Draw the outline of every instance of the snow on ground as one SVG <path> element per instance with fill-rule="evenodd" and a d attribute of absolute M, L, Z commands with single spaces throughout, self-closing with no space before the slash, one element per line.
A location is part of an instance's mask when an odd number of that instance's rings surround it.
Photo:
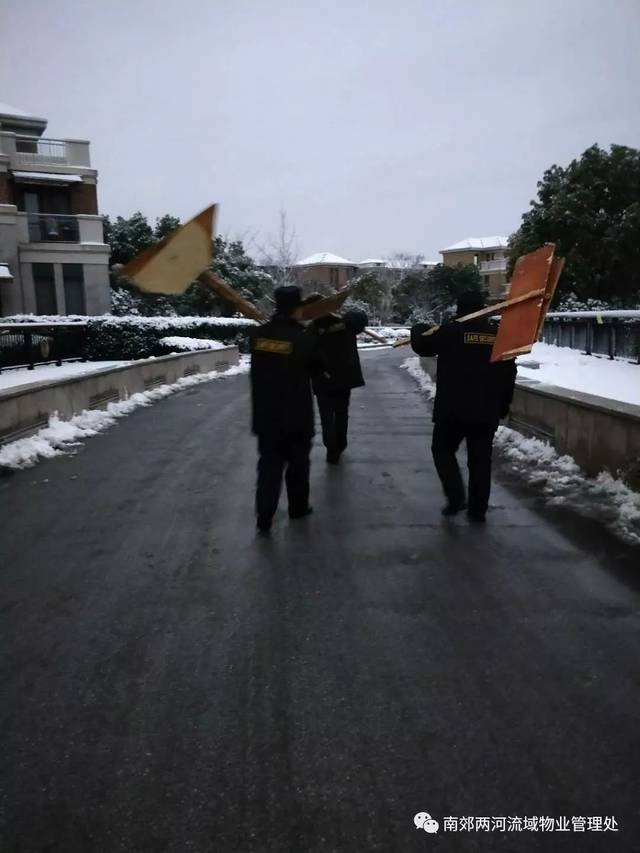
<path fill-rule="evenodd" d="M 409 374 L 413 377 L 420 386 L 421 390 L 425 392 L 430 400 L 435 399 L 435 384 L 427 373 L 423 369 L 420 363 L 419 357 L 415 356 L 406 359 L 400 366 L 402 369 L 406 369 Z"/>
<path fill-rule="evenodd" d="M 29 467 L 35 464 L 39 459 L 50 458 L 70 452 L 83 440 L 100 432 L 115 424 L 118 419 L 141 407 L 150 405 L 158 400 L 189 387 L 216 379 L 224 379 L 249 371 L 249 357 L 242 356 L 239 364 L 222 372 L 214 371 L 181 378 L 177 382 L 146 391 L 133 394 L 127 399 L 111 403 L 103 410 L 84 410 L 68 420 L 62 420 L 55 413 L 50 417 L 48 426 L 31 436 L 0 446 L 0 466 L 16 469 Z"/>
<path fill-rule="evenodd" d="M 531 353 L 518 358 L 516 362 L 518 366 L 518 377 L 633 404 L 640 405 L 640 365 L 621 360 L 611 360 L 605 357 L 589 356 L 568 347 L 560 347 L 543 343 L 536 343 Z M 538 362 L 541 366 L 537 369 L 524 366 L 532 362 Z"/>
<path fill-rule="evenodd" d="M 160 339 L 158 343 L 163 346 L 169 347 L 178 351 L 190 351 L 216 349 L 226 348 L 227 344 L 212 340 L 179 336 L 168 336 Z"/>
<path fill-rule="evenodd" d="M 509 463 L 512 470 L 542 493 L 548 505 L 555 506 L 566 505 L 582 514 L 605 522 L 614 533 L 630 544 L 640 545 L 640 494 L 632 490 L 621 480 L 614 478 L 608 471 L 603 471 L 595 478 L 589 478 L 569 455 L 561 455 L 548 443 L 535 438 L 530 438 L 502 425 L 497 431 L 494 446 Z M 414 378 L 432 400 L 435 396 L 435 384 L 422 368 L 418 357 L 413 357 L 405 360 L 401 366 Z"/>
<path fill-rule="evenodd" d="M 616 534 L 631 544 L 640 545 L 640 494 L 629 488 L 622 480 L 616 479 L 607 471 L 603 471 L 595 478 L 588 478 L 571 456 L 558 454 L 550 444 L 534 438 L 529 438 L 514 430 L 501 426 L 496 434 L 495 447 L 509 460 L 512 470 L 542 491 L 548 505 L 553 506 L 566 505 L 586 516 L 603 521 Z"/>
<path fill-rule="evenodd" d="M 0 374 L 0 391 L 15 388 L 19 386 L 34 383 L 48 383 L 91 373 L 105 369 L 129 365 L 130 361 L 102 361 L 100 362 L 67 362 L 58 367 L 54 364 L 38 365 L 32 371 L 25 368 L 10 369 L 6 367 Z"/>
<path fill-rule="evenodd" d="M 369 329 L 373 332 L 386 340 L 387 345 L 391 345 L 401 338 L 409 337 L 410 332 L 409 328 L 401 327 L 370 326 Z M 385 344 L 379 343 L 362 332 L 358 337 L 358 348 L 362 349 L 383 348 Z"/>

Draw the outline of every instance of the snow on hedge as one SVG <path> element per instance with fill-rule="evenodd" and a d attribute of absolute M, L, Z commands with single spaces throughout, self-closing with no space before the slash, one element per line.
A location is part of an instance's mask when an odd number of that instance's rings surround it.
<path fill-rule="evenodd" d="M 174 383 L 162 385 L 150 390 L 133 394 L 127 399 L 109 403 L 104 410 L 84 410 L 67 420 L 60 419 L 56 412 L 50 416 L 48 426 L 40 430 L 32 436 L 14 441 L 0 446 L 0 467 L 15 469 L 31 467 L 41 459 L 55 457 L 72 451 L 83 440 L 105 430 L 136 409 L 149 405 L 186 388 L 216 379 L 224 379 L 249 371 L 249 357 L 241 357 L 240 363 L 224 371 L 212 371 L 181 378 Z"/>
<path fill-rule="evenodd" d="M 495 447 L 509 461 L 511 469 L 532 485 L 542 491 L 548 505 L 555 506 L 566 505 L 586 516 L 603 520 L 614 533 L 627 542 L 640 546 L 640 494 L 631 489 L 625 482 L 604 471 L 595 478 L 589 478 L 569 455 L 561 455 L 548 443 L 535 438 L 527 437 L 508 427 L 500 426 L 496 434 Z M 414 378 L 432 400 L 435 396 L 435 384 L 423 369 L 417 356 L 405 360 L 401 366 Z"/>
<path fill-rule="evenodd" d="M 192 351 L 201 350 L 220 349 L 225 348 L 226 345 L 218 341 L 196 338 L 177 336 L 162 337 L 158 342 L 161 346 L 180 351 Z"/>
<path fill-rule="evenodd" d="M 142 316 L 133 314 L 118 316 L 110 314 L 98 315 L 44 315 L 20 314 L 3 318 L 3 322 L 10 323 L 45 323 L 53 325 L 57 323 L 77 323 L 100 324 L 116 328 L 122 326 L 137 326 L 143 329 L 169 330 L 202 326 L 250 326 L 257 325 L 256 321 L 242 317 L 194 316 Z"/>

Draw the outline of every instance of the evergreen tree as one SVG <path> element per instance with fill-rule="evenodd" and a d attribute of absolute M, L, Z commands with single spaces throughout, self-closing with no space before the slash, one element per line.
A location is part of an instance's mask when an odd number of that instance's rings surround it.
<path fill-rule="evenodd" d="M 166 214 L 156 219 L 156 224 L 153 233 L 154 240 L 159 240 L 163 238 L 180 226 L 180 219 L 170 214 Z"/>
<path fill-rule="evenodd" d="M 111 265 L 124 264 L 155 242 L 154 233 L 145 216 L 139 211 L 127 219 L 120 216 L 112 223 L 109 217 L 105 217 L 104 226 L 105 242 L 109 244 L 111 249 L 111 256 L 110 261 Z"/>
<path fill-rule="evenodd" d="M 473 265 L 459 265 L 452 267 L 439 264 L 428 271 L 412 271 L 406 274 L 402 280 L 393 290 L 392 320 L 399 323 L 414 322 L 419 318 L 439 321 L 454 308 L 457 298 L 462 292 L 483 290 L 482 281 L 478 268 Z"/>
<path fill-rule="evenodd" d="M 519 255 L 532 251 L 547 242 L 555 242 L 558 255 L 566 257 L 566 264 L 560 282 L 557 301 L 571 292 L 580 300 L 598 299 L 610 304 L 637 305 L 640 300 L 640 150 L 613 144 L 609 152 L 595 144 L 565 168 L 555 165 L 546 171 L 538 186 L 537 200 L 531 202 L 530 210 L 523 215 L 520 229 L 510 237 L 511 265 Z"/>
<path fill-rule="evenodd" d="M 381 320 L 385 309 L 388 289 L 382 279 L 373 272 L 366 272 L 353 279 L 350 283 L 350 296 L 346 303 L 347 307 L 357 307 L 366 312 L 370 321 Z"/>
<path fill-rule="evenodd" d="M 207 286 L 195 280 L 184 294 L 167 296 L 144 293 L 114 271 L 112 275 L 112 309 L 115 314 L 165 315 L 218 315 L 229 316 L 235 313 L 234 307 L 211 291 Z M 256 267 L 253 261 L 245 252 L 241 241 L 227 241 L 217 236 L 214 243 L 214 256 L 211 268 L 242 296 L 258 304 L 266 314 L 271 312 L 271 304 L 268 298 L 273 291 L 273 283 L 269 275 Z M 142 213 L 137 213 L 128 219 L 118 216 L 113 224 L 107 219 L 105 223 L 105 240 L 110 243 L 112 252 L 111 264 L 123 264 L 165 236 L 179 226 L 181 220 L 169 214 L 157 219 L 155 228 L 151 229 Z"/>

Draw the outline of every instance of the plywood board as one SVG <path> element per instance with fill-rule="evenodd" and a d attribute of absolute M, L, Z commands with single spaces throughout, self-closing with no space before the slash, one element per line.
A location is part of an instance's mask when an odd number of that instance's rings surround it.
<path fill-rule="evenodd" d="M 310 321 L 337 311 L 342 307 L 350 292 L 348 288 L 344 289 L 314 302 L 303 305 L 295 311 L 293 316 L 300 321 Z"/>
<path fill-rule="evenodd" d="M 199 276 L 199 280 L 233 305 L 246 317 L 253 319 L 260 323 L 264 323 L 266 319 L 263 313 L 252 303 L 244 298 L 225 282 L 209 271 L 205 271 Z"/>
<path fill-rule="evenodd" d="M 516 262 L 511 282 L 509 301 L 519 298 L 531 292 L 539 291 L 539 295 L 504 308 L 491 357 L 492 362 L 514 357 L 514 353 L 521 354 L 529 352 L 537 339 L 541 316 L 545 302 L 545 296 L 554 254 L 554 244 L 546 244 L 537 250 L 521 257 Z"/>
<path fill-rule="evenodd" d="M 211 205 L 195 217 L 137 256 L 121 268 L 120 274 L 130 279 L 137 287 L 146 292 L 158 294 L 179 294 L 185 292 L 192 282 L 205 270 L 210 266 L 213 250 L 212 237 L 215 221 L 216 205 Z"/>

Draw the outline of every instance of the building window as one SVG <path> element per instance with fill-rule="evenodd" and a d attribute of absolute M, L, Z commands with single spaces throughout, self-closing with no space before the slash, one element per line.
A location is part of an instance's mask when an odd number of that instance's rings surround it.
<path fill-rule="evenodd" d="M 81 264 L 62 264 L 64 286 L 66 314 L 77 314 L 82 315 L 86 314 L 85 286 L 84 282 L 83 267 Z"/>
<path fill-rule="evenodd" d="M 489 275 L 485 275 L 484 278 L 484 284 L 485 288 L 489 289 L 490 277 Z"/>
<path fill-rule="evenodd" d="M 333 285 L 338 285 L 339 282 L 338 277 L 338 269 L 336 268 L 330 268 L 330 284 Z"/>
<path fill-rule="evenodd" d="M 33 263 L 32 268 L 36 301 L 36 313 L 40 315 L 58 314 L 54 272 L 54 268 L 53 264 L 47 263 Z"/>

